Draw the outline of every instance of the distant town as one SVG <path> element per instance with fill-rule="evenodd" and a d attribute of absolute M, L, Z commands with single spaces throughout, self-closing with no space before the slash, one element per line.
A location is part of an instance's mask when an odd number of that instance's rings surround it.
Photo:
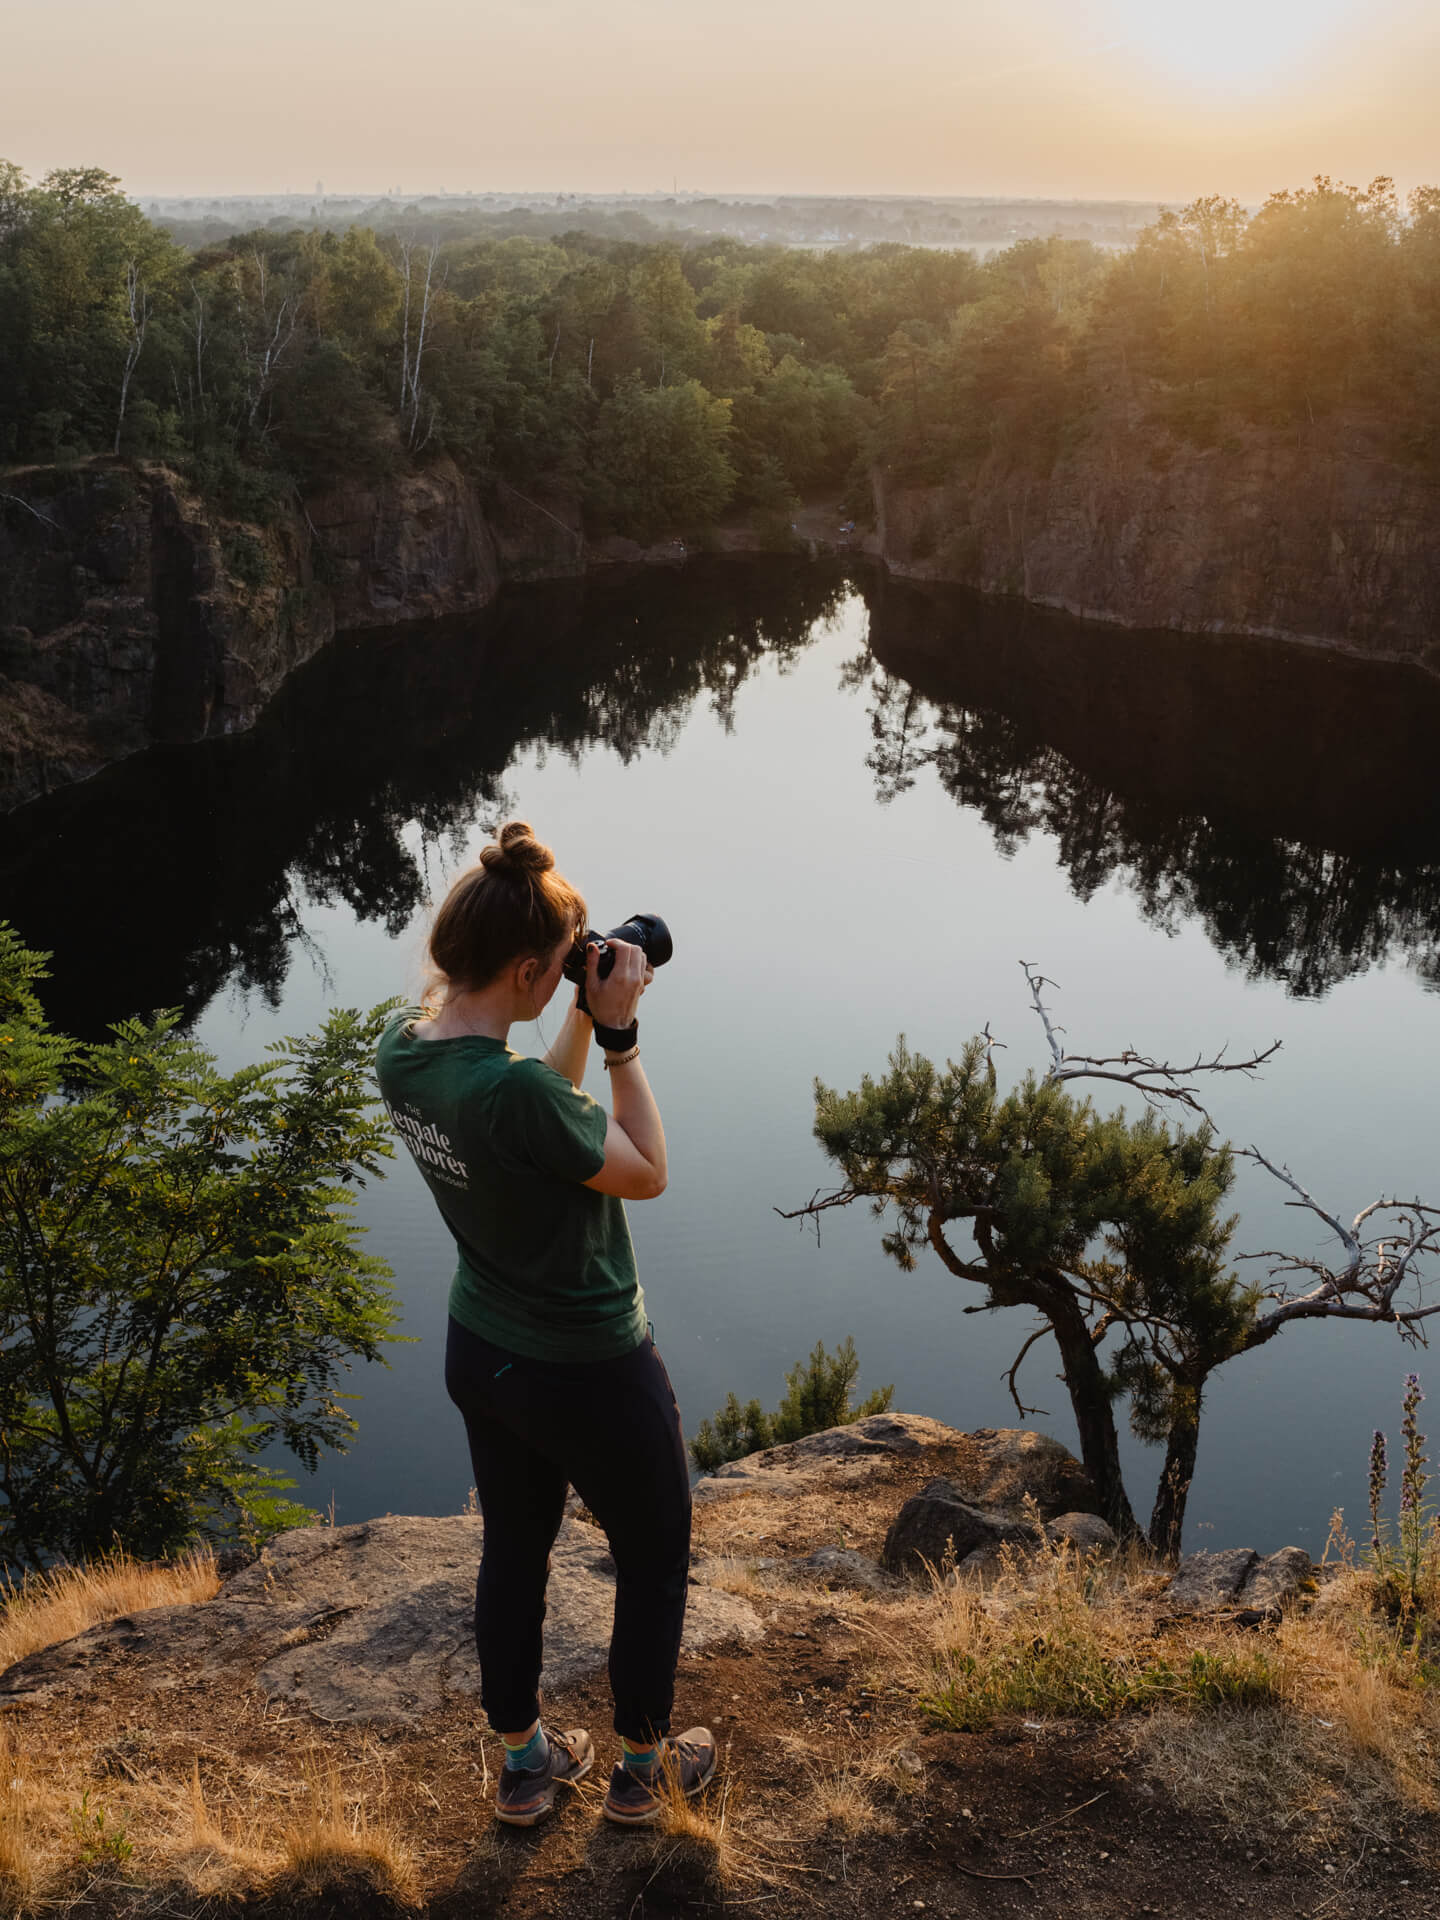
<path fill-rule="evenodd" d="M 462 229 L 543 236 L 579 231 L 621 239 L 730 237 L 744 242 L 824 249 L 860 249 L 886 243 L 972 250 L 983 256 L 1027 238 L 1060 235 L 1116 250 L 1126 249 L 1161 210 L 1160 202 L 966 197 L 817 196 L 725 197 L 685 192 L 610 195 L 474 192 L 407 193 L 398 185 L 373 194 L 331 193 L 318 180 L 311 191 L 267 195 L 142 197 L 143 211 L 185 245 L 201 246 L 256 229 L 366 226 L 440 236 Z"/>

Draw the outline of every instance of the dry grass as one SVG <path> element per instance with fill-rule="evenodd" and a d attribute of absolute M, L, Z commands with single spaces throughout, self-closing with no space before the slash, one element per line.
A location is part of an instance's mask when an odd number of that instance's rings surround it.
<path fill-rule="evenodd" d="M 26 1769 L 22 1757 L 15 1748 L 8 1728 L 0 1728 L 0 1901 L 6 1911 L 21 1911 L 36 1878 L 37 1862 L 31 1831 L 33 1817 Z"/>
<path fill-rule="evenodd" d="M 794 1755 L 810 1784 L 801 1818 L 804 1827 L 848 1838 L 862 1834 L 890 1834 L 897 1826 L 894 1809 L 899 1804 L 924 1793 L 924 1767 L 914 1752 L 899 1739 L 879 1743 L 853 1738 L 822 1753 L 801 1736 L 782 1736 L 782 1742 Z"/>
<path fill-rule="evenodd" d="M 750 1561 L 735 1555 L 720 1555 L 705 1564 L 705 1581 L 707 1586 L 750 1599 L 773 1599 L 784 1582 L 770 1570 L 757 1567 Z"/>
<path fill-rule="evenodd" d="M 287 1895 L 315 1897 L 339 1885 L 365 1888 L 377 1900 L 402 1907 L 418 1904 L 418 1876 L 414 1859 L 394 1826 L 372 1818 L 361 1800 L 348 1804 L 334 1762 L 311 1770 L 307 1803 L 303 1816 L 286 1828 L 280 1840 L 285 1860 L 274 1889 Z"/>
<path fill-rule="evenodd" d="M 1397 1622 L 1386 1611 L 1384 1587 L 1374 1574 L 1347 1563 L 1314 1605 L 1291 1611 L 1270 1631 L 1168 1615 L 1156 1569 L 1136 1558 L 1093 1564 L 1061 1546 L 1024 1563 L 1004 1560 L 990 1582 L 935 1578 L 931 1592 L 910 1602 L 903 1635 L 871 1627 L 882 1656 L 875 1681 L 899 1679 L 934 1724 L 976 1730 L 1009 1715 L 1063 1718 L 1133 1716 L 1137 1752 L 1182 1805 L 1251 1830 L 1285 1830 L 1319 1845 L 1387 1845 L 1414 1816 L 1440 1811 L 1440 1688 L 1414 1620 Z"/>
<path fill-rule="evenodd" d="M 206 1897 L 243 1896 L 275 1867 L 274 1856 L 264 1847 L 261 1817 L 253 1806 L 231 1811 L 227 1819 L 207 1803 L 198 1764 L 196 1760 L 176 1811 L 173 1867 L 194 1891 Z"/>
<path fill-rule="evenodd" d="M 84 1567 L 62 1568 L 41 1575 L 27 1576 L 20 1586 L 5 1586 L 0 1611 L 0 1672 L 32 1653 L 74 1637 L 107 1620 L 149 1608 L 202 1602 L 213 1597 L 221 1584 L 209 1549 L 196 1551 L 172 1563 L 140 1564 L 121 1553 Z"/>
<path fill-rule="evenodd" d="M 988 1587 L 971 1578 L 935 1578 L 921 1635 L 889 1641 L 891 1657 L 935 1724 L 974 1732 L 1011 1713 L 1104 1719 L 1131 1710 L 1151 1711 L 1166 1703 L 1258 1705 L 1280 1697 L 1283 1688 L 1282 1657 L 1273 1644 L 1236 1636 L 1223 1627 L 1163 1626 L 1152 1603 L 1157 1582 L 1152 1570 L 1124 1561 L 1098 1565 L 1063 1545 L 1047 1545 L 1026 1561 L 1005 1553 Z"/>
<path fill-rule="evenodd" d="M 655 1869 L 651 1879 L 663 1878 L 723 1893 L 757 1870 L 740 1837 L 736 1818 L 740 1799 L 727 1769 L 723 1778 L 712 1782 L 702 1794 L 692 1798 L 685 1796 L 675 1775 L 667 1772 L 664 1808 L 655 1832 Z"/>

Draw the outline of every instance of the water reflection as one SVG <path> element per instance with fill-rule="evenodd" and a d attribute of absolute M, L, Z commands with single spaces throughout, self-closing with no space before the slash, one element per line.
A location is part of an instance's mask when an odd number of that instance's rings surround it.
<path fill-rule="evenodd" d="M 882 802 L 931 770 L 947 794 L 986 821 L 1002 854 L 1044 833 L 1081 898 L 1119 880 L 1151 921 L 1172 928 L 1194 919 L 1244 972 L 1311 996 L 1364 967 L 1402 957 L 1430 984 L 1440 983 L 1440 798 L 1428 775 L 1430 744 L 1440 731 L 1440 687 L 1422 675 L 1274 645 L 1124 633 L 869 577 L 853 587 L 839 571 L 803 563 L 714 561 L 683 570 L 515 592 L 479 620 L 342 640 L 294 678 L 254 732 L 232 740 L 150 753 L 0 821 L 0 910 L 56 958 L 49 1005 L 57 1024 L 86 1034 L 133 1010 L 177 1004 L 193 1017 L 229 981 L 277 1001 L 297 949 L 310 948 L 313 909 L 335 903 L 397 935 L 429 892 L 428 853 L 506 810 L 505 771 L 527 744 L 574 757 L 601 742 L 624 759 L 669 749 L 702 698 L 729 726 L 737 695 L 762 659 L 793 659 L 850 590 L 869 602 L 870 646 L 844 673 L 844 686 L 867 699 L 874 741 L 868 764 Z"/>
<path fill-rule="evenodd" d="M 343 639 L 291 680 L 252 733 L 195 747 L 154 751 L 0 820 L 0 908 L 30 943 L 55 952 L 46 1005 L 57 1026 L 86 1035 L 135 1010 L 174 1004 L 192 1018 L 229 982 L 277 1002 L 297 948 L 315 950 L 307 925 L 314 908 L 338 904 L 398 935 L 429 892 L 425 852 L 506 809 L 505 771 L 525 743 L 576 756 L 600 741 L 626 761 L 645 751 L 665 753 L 702 697 L 729 727 L 737 694 L 761 659 L 789 659 L 808 644 L 848 589 L 840 570 L 775 561 L 740 567 L 704 562 L 670 573 L 525 590 L 473 620 Z M 418 859 L 404 838 L 411 821 L 421 827 Z"/>
<path fill-rule="evenodd" d="M 1170 930 L 1191 919 L 1250 977 L 1281 980 L 1295 995 L 1318 995 L 1345 977 L 1391 958 L 1405 959 L 1431 988 L 1440 982 L 1440 800 L 1429 762 L 1440 727 L 1440 686 L 1424 674 L 1271 643 L 1122 632 L 888 583 L 873 598 L 869 651 L 847 667 L 843 684 L 867 697 L 874 743 L 868 762 L 882 803 L 909 788 L 927 767 L 955 802 L 980 814 L 1006 856 L 1037 831 L 1049 836 L 1079 898 L 1118 880 L 1135 896 L 1146 919 Z"/>

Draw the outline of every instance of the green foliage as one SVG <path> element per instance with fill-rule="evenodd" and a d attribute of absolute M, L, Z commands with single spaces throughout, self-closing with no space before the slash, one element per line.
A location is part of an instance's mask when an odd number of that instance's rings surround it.
<path fill-rule="evenodd" d="M 35 990 L 44 962 L 0 922 L 0 1494 L 0 1555 L 14 1563 L 89 1558 L 119 1545 L 143 1557 L 161 1556 L 198 1537 L 266 1533 L 302 1514 L 277 1496 L 290 1483 L 257 1457 L 282 1442 L 311 1470 L 324 1449 L 343 1449 L 355 1427 L 337 1387 L 353 1359 L 378 1360 L 395 1320 L 385 1263 L 360 1251 L 353 1190 L 393 1151 L 370 1092 L 369 1063 L 385 1009 L 333 1012 L 317 1035 L 276 1043 L 270 1061 L 222 1076 L 209 1053 L 182 1034 L 173 1013 L 119 1023 L 102 1043 L 82 1044 L 49 1030 Z"/>
<path fill-rule="evenodd" d="M 923 1248 L 936 1252 L 954 1275 L 984 1287 L 986 1307 L 1030 1306 L 1038 1311 L 1057 1339 L 1084 1452 L 1111 1524 L 1133 1527 L 1114 1441 L 1112 1401 L 1125 1397 L 1137 1437 L 1167 1442 L 1167 1460 L 1152 1530 L 1173 1551 L 1189 1483 L 1203 1384 L 1211 1370 L 1245 1348 L 1257 1297 L 1224 1264 L 1234 1220 L 1220 1213 L 1234 1175 L 1230 1150 L 1214 1144 L 1209 1128 L 1173 1131 L 1152 1113 L 1102 1115 L 1052 1081 L 1030 1074 L 1006 1094 L 999 1089 L 988 1040 L 978 1036 L 943 1070 L 908 1050 L 902 1036 L 883 1075 L 844 1095 L 817 1082 L 815 1134 L 843 1174 L 838 1200 L 865 1199 L 894 1222 L 881 1238 L 885 1251 L 907 1272 Z"/>
<path fill-rule="evenodd" d="M 233 529 L 224 536 L 222 543 L 222 558 L 227 572 L 247 587 L 258 588 L 267 584 L 270 574 L 269 556 L 263 542 L 243 529 Z"/>
<path fill-rule="evenodd" d="M 592 442 L 588 498 L 603 520 L 646 540 L 672 527 L 707 523 L 715 518 L 729 501 L 736 477 L 727 453 L 730 430 L 730 401 L 714 399 L 695 379 L 662 388 L 647 388 L 636 374 L 622 381 L 600 410 Z"/>
<path fill-rule="evenodd" d="M 80 1863 L 86 1867 L 106 1866 L 117 1867 L 125 1865 L 133 1855 L 133 1846 L 124 1827 L 111 1819 L 108 1809 L 100 1802 L 92 1803 L 89 1788 L 83 1790 L 79 1806 L 71 1810 L 71 1826 L 76 1841 Z"/>
<path fill-rule="evenodd" d="M 863 478 L 877 460 L 902 482 L 941 483 L 994 460 L 1043 471 L 1106 405 L 1132 416 L 1138 404 L 1167 436 L 1238 449 L 1247 422 L 1308 428 L 1343 409 L 1363 408 L 1397 455 L 1432 465 L 1440 445 L 1440 189 L 1417 187 L 1403 216 L 1389 179 L 1358 189 L 1321 177 L 1308 190 L 1275 194 L 1254 215 L 1216 195 L 1166 213 L 1123 255 L 1057 237 L 1025 240 L 980 264 L 969 254 L 887 244 L 862 251 L 804 251 L 710 239 L 686 246 L 580 233 L 475 238 L 454 228 L 423 247 L 362 227 L 338 234 L 289 228 L 231 235 L 188 254 L 148 222 L 101 169 L 58 169 L 37 186 L 0 161 L 0 460 L 75 461 L 114 444 L 122 376 L 131 368 L 121 449 L 137 457 L 192 461 L 199 481 L 242 518 L 265 517 L 239 500 L 249 474 L 268 501 L 449 453 L 476 479 L 560 485 L 583 497 L 599 524 L 651 536 L 705 525 L 731 501 L 777 516 L 811 493 L 846 491 L 847 511 L 865 510 Z M 149 324 L 135 362 L 126 284 L 135 274 Z M 423 349 L 417 328 L 432 267 Z"/>
<path fill-rule="evenodd" d="M 947 1684 L 922 1700 L 923 1709 L 940 1726 L 966 1732 L 980 1732 L 1001 1715 L 1038 1714 L 1059 1717 L 1107 1718 L 1166 1705 L 1200 1708 L 1251 1708 L 1274 1703 L 1282 1697 L 1278 1673 L 1263 1648 L 1241 1654 L 1195 1649 L 1180 1663 L 1146 1650 L 1119 1652 L 1089 1634 L 1068 1632 L 1063 1618 L 1027 1640 L 1015 1638 L 980 1659 L 969 1653 L 954 1653 L 947 1659 Z"/>
<path fill-rule="evenodd" d="M 859 1365 L 853 1339 L 848 1335 L 832 1357 L 819 1341 L 806 1362 L 797 1361 L 786 1373 L 787 1392 L 774 1413 L 767 1416 L 757 1398 L 742 1407 L 733 1391 L 712 1419 L 705 1419 L 689 1444 L 693 1462 L 701 1472 L 711 1472 L 726 1462 L 769 1447 L 782 1444 L 890 1409 L 893 1386 L 877 1389 L 856 1405 L 849 1397 L 858 1377 Z"/>

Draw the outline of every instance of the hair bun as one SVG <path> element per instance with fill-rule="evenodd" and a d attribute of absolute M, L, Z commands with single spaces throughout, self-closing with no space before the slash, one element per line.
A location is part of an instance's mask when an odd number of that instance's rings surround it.
<path fill-rule="evenodd" d="M 550 871 L 554 866 L 554 857 L 549 848 L 535 839 L 532 828 L 527 822 L 515 820 L 506 823 L 500 831 L 497 843 L 490 843 L 481 851 L 480 862 L 487 871 L 534 874 Z"/>

